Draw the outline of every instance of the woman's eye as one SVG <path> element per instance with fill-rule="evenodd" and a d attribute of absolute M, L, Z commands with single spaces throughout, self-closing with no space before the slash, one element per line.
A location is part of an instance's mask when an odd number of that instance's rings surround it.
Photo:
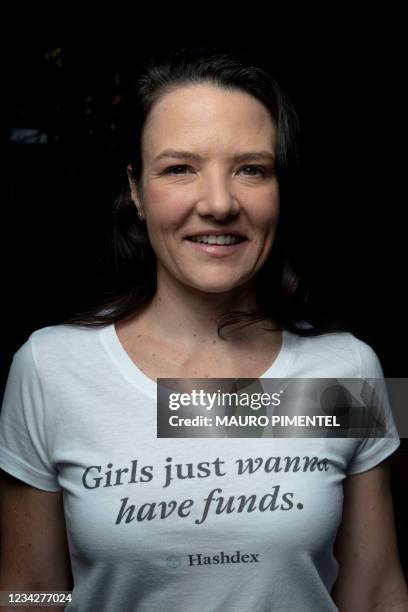
<path fill-rule="evenodd" d="M 242 168 L 247 169 L 255 170 L 261 173 L 261 175 L 265 175 L 266 174 L 266 170 L 262 167 L 260 166 L 248 165 L 250 166 L 245 166 Z M 250 174 L 247 176 L 255 176 L 254 174 Z"/>
<path fill-rule="evenodd" d="M 175 169 L 188 169 L 188 166 L 184 165 L 176 165 L 178 166 L 173 166 L 168 168 L 163 172 L 166 174 L 173 174 Z M 178 174 L 180 173 L 176 173 L 174 174 Z"/>

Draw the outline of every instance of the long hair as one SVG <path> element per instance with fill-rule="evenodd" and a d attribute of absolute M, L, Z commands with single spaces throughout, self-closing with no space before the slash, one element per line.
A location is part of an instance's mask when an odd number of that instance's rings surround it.
<path fill-rule="evenodd" d="M 246 92 L 261 102 L 268 110 L 277 130 L 276 170 L 280 196 L 280 218 L 271 253 L 261 270 L 255 275 L 256 310 L 226 312 L 218 319 L 218 336 L 223 339 L 221 328 L 230 325 L 246 326 L 262 320 L 274 319 L 281 328 L 302 335 L 314 335 L 347 329 L 343 323 L 323 321 L 310 306 L 310 293 L 293 260 L 293 224 L 297 217 L 296 209 L 299 204 L 300 130 L 298 115 L 292 103 L 273 77 L 257 62 L 253 63 L 245 52 L 224 52 L 215 47 L 174 49 L 164 56 L 147 60 L 132 79 L 123 106 L 121 121 L 121 148 L 123 152 L 123 162 L 132 165 L 133 177 L 141 186 L 143 175 L 142 138 L 152 109 L 161 97 L 177 88 L 201 83 L 212 84 L 224 89 Z M 152 298 L 156 290 L 156 257 L 149 240 L 145 223 L 138 218 L 128 182 L 114 198 L 111 233 L 109 238 L 107 256 L 113 270 L 113 287 L 103 290 L 92 307 L 75 313 L 63 321 L 64 324 L 90 327 L 103 326 L 129 318 L 144 304 Z"/>

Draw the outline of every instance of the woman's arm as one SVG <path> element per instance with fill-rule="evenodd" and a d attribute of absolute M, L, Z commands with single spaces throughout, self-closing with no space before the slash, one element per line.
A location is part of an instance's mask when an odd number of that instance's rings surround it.
<path fill-rule="evenodd" d="M 339 574 L 331 594 L 334 601 L 341 612 L 408 612 L 408 591 L 400 563 L 395 528 L 388 459 L 371 470 L 348 476 L 344 484 L 344 501 L 342 522 L 339 529 L 333 551 L 339 563 Z"/>
<path fill-rule="evenodd" d="M 0 590 L 10 591 L 27 590 L 73 590 L 73 583 L 69 553 L 66 536 L 66 530 L 62 499 L 62 493 L 39 490 L 15 478 L 0 470 Z M 55 608 L 42 608 L 50 611 Z M 61 606 L 55 609 L 61 611 Z"/>

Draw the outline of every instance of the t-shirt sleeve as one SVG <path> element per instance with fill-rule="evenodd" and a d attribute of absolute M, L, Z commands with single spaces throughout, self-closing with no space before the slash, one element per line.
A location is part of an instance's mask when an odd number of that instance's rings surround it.
<path fill-rule="evenodd" d="M 43 390 L 38 370 L 32 333 L 28 339 L 14 354 L 6 384 L 0 417 L 0 468 L 20 480 L 39 489 L 55 492 L 61 490 L 57 477 L 57 473 L 50 460 L 47 438 L 47 421 Z"/>
<path fill-rule="evenodd" d="M 374 350 L 366 343 L 353 337 L 354 350 L 357 357 L 360 368 L 360 376 L 368 382 L 374 383 L 375 395 L 375 403 L 378 408 L 383 426 L 382 428 L 384 433 L 383 437 L 369 437 L 369 435 L 360 438 L 353 456 L 348 466 L 347 474 L 353 474 L 362 472 L 371 469 L 380 463 L 388 457 L 399 447 L 401 442 L 393 416 L 382 368 L 381 364 Z"/>

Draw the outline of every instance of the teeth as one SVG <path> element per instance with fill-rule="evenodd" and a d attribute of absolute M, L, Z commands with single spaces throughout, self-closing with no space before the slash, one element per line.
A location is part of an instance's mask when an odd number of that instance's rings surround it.
<path fill-rule="evenodd" d="M 201 236 L 191 237 L 191 241 L 209 244 L 227 245 L 234 244 L 239 242 L 242 240 L 239 237 L 230 235 L 221 235 L 217 236 L 213 235 L 205 235 Z"/>

